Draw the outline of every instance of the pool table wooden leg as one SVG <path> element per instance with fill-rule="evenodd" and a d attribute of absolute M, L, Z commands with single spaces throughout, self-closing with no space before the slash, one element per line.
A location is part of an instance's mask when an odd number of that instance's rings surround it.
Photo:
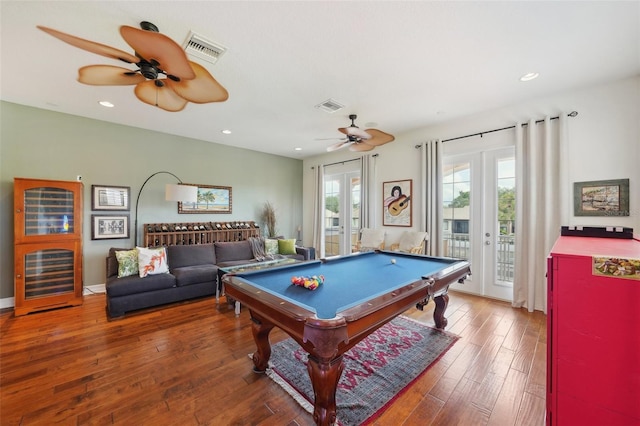
<path fill-rule="evenodd" d="M 436 328 L 441 329 L 445 329 L 448 322 L 444 315 L 446 309 L 449 301 L 449 296 L 446 292 L 444 294 L 434 297 L 435 308 L 434 311 L 434 320 Z"/>
<path fill-rule="evenodd" d="M 316 425 L 328 426 L 335 424 L 336 420 L 336 400 L 335 400 L 337 385 L 344 369 L 343 356 L 341 355 L 331 360 L 319 360 L 315 357 L 310 355 L 307 364 L 309 374 L 314 391 L 315 399 L 315 403 L 313 417 Z"/>
<path fill-rule="evenodd" d="M 252 332 L 257 348 L 252 357 L 254 365 L 253 371 L 257 373 L 264 373 L 267 368 L 271 353 L 271 348 L 269 340 L 269 335 L 274 326 L 272 323 L 256 316 L 251 312 L 252 328 Z"/>

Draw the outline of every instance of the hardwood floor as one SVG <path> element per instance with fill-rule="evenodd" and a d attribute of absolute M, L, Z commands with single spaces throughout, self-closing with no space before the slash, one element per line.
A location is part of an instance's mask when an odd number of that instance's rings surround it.
<path fill-rule="evenodd" d="M 85 296 L 84 306 L 47 311 L 16 318 L 11 310 L 0 314 L 0 422 L 3 426 L 56 424 L 76 425 L 313 425 L 312 417 L 266 376 L 254 374 L 248 354 L 254 350 L 247 309 L 238 318 L 224 301 L 217 305 L 214 297 L 149 311 L 110 321 L 106 319 L 104 294 Z M 543 313 L 511 308 L 509 304 L 452 292 L 447 313 L 449 323 L 447 330 L 461 336 L 460 340 L 376 421 L 375 425 L 543 425 L 545 414 L 546 317 Z M 422 312 L 411 308 L 405 314 L 432 326 L 433 301 Z M 272 335 L 273 343 L 287 336 L 277 328 Z"/>

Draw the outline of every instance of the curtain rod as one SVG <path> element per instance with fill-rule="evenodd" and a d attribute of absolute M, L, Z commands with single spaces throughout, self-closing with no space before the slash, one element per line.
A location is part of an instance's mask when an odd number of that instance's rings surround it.
<path fill-rule="evenodd" d="M 515 128 L 517 126 L 513 125 L 513 126 L 506 127 L 477 133 L 458 137 L 442 140 L 443 144 L 445 142 L 462 139 L 475 136 L 479 136 L 481 137 L 485 134 L 511 129 Z M 566 115 L 569 117 L 575 117 L 579 114 L 577 111 L 573 111 Z M 544 122 L 546 120 L 538 120 L 534 122 L 537 124 Z M 551 117 L 550 120 L 559 119 L 559 115 L 555 117 Z M 521 126 L 523 127 L 528 125 L 528 123 L 523 123 Z"/>
<path fill-rule="evenodd" d="M 513 125 L 514 126 L 510 126 L 491 130 L 463 136 L 442 140 L 441 142 L 446 142 L 451 141 L 477 136 L 483 137 L 484 134 L 486 134 L 515 128 L 517 126 Z M 579 114 L 577 111 L 573 111 L 567 114 L 568 117 L 575 117 Z M 546 120 L 538 120 L 534 122 L 537 124 L 544 122 Z M 550 120 L 554 120 L 559 119 L 559 115 L 555 117 L 551 117 Z M 415 147 L 416 149 L 422 147 L 422 144 L 416 144 Z M 528 123 L 522 123 L 521 126 L 523 127 L 528 125 Z"/>
<path fill-rule="evenodd" d="M 362 159 L 360 158 L 355 158 L 355 159 L 340 161 L 332 163 L 325 164 L 321 165 L 324 167 L 338 164 L 342 164 L 354 161 L 359 161 Z M 379 154 L 373 154 L 372 157 L 378 157 Z M 311 169 L 314 169 L 315 167 L 316 166 L 312 166 Z"/>

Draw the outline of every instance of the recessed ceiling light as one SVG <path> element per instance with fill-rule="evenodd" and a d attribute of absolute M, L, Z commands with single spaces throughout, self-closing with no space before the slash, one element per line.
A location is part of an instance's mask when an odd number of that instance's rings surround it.
<path fill-rule="evenodd" d="M 525 81 L 530 81 L 537 78 L 539 75 L 539 73 L 535 72 L 530 72 L 520 77 L 520 81 L 527 82 Z"/>
<path fill-rule="evenodd" d="M 223 130 L 220 132 L 227 135 L 232 133 L 232 131 L 228 129 L 224 129 L 226 130 Z"/>
<path fill-rule="evenodd" d="M 108 101 L 100 101 L 99 104 L 105 107 L 111 108 L 115 106 L 114 104 Z"/>
<path fill-rule="evenodd" d="M 301 147 L 297 147 L 293 149 L 296 151 L 300 151 L 303 149 Z"/>

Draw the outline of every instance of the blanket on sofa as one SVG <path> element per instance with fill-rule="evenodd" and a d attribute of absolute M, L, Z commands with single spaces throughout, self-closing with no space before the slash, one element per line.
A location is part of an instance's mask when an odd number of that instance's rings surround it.
<path fill-rule="evenodd" d="M 263 237 L 249 237 L 248 240 L 251 246 L 254 257 L 257 261 L 263 261 L 268 259 L 265 250 L 265 242 Z"/>

